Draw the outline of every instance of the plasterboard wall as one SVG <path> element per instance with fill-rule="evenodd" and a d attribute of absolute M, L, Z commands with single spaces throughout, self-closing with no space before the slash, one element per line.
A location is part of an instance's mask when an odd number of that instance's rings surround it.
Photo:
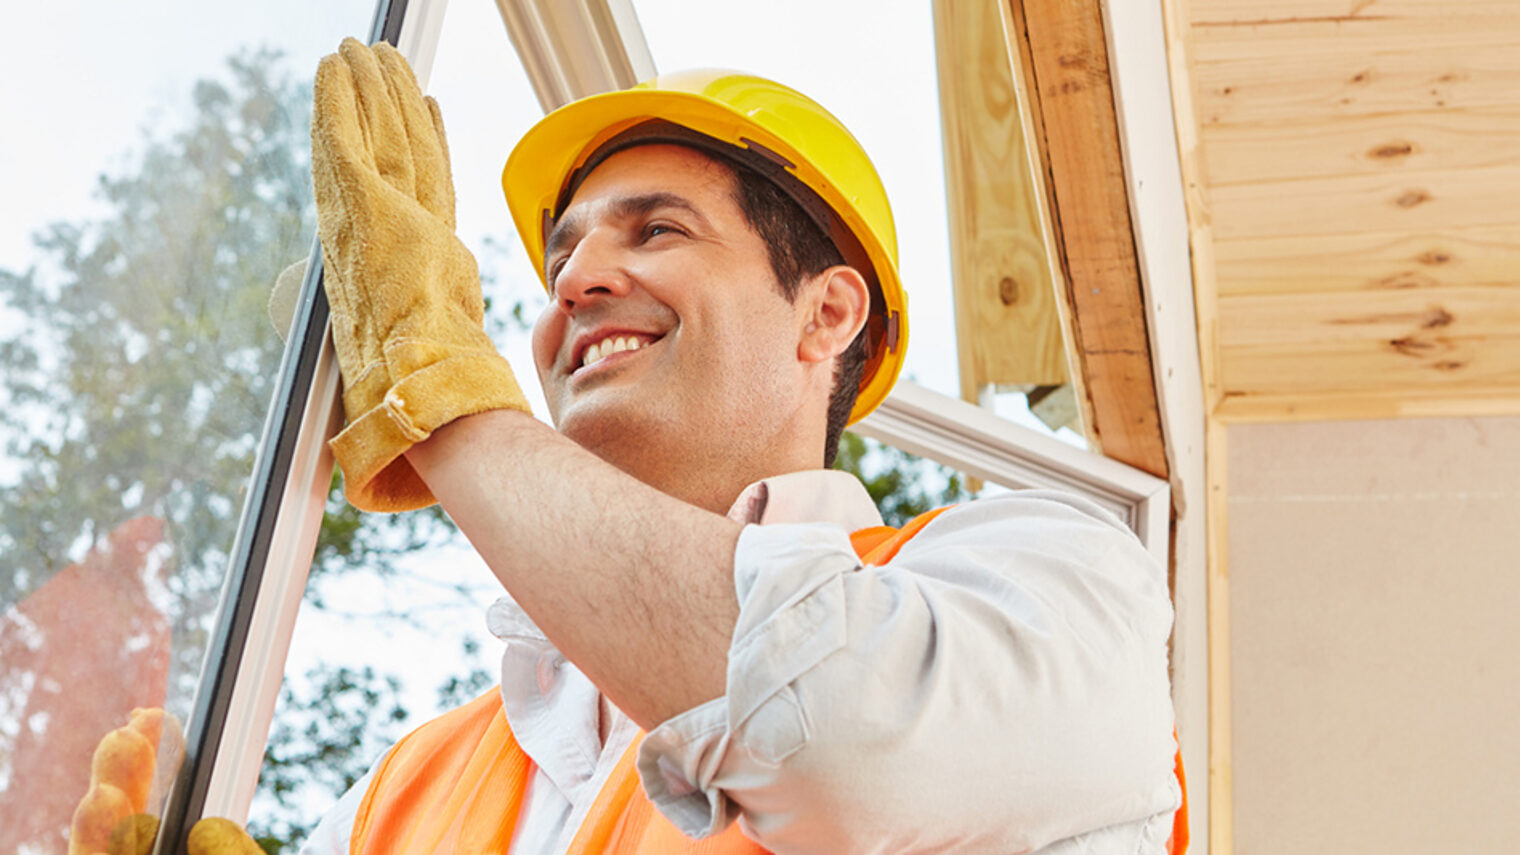
<path fill-rule="evenodd" d="M 1512 852 L 1520 833 L 1520 609 L 1520 418 L 1488 418 L 1248 425 L 1230 427 L 1229 542 L 1234 784 L 1234 850 L 1237 855 L 1344 853 Z"/>

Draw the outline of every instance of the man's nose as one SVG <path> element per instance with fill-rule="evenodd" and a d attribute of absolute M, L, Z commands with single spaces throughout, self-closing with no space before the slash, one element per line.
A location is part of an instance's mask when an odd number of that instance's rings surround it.
<path fill-rule="evenodd" d="M 619 262 L 620 256 L 610 237 L 592 233 L 582 239 L 563 263 L 554 281 L 554 296 L 559 306 L 566 311 L 581 308 L 605 298 L 626 295 L 631 285 L 628 274 Z"/>

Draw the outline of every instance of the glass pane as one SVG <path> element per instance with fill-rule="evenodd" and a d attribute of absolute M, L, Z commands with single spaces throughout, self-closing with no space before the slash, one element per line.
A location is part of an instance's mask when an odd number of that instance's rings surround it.
<path fill-rule="evenodd" d="M 344 791 L 408 730 L 496 685 L 501 644 L 486 629 L 485 610 L 501 593 L 500 583 L 438 509 L 400 516 L 358 515 L 336 495 L 324 522 L 322 541 L 292 639 L 284 684 L 248 825 L 255 836 L 293 851 Z M 546 412 L 534 371 L 526 326 L 517 318 L 534 319 L 545 303 L 544 293 L 512 227 L 499 180 L 508 151 L 541 113 L 494 4 L 449 3 L 426 90 L 438 100 L 446 124 L 457 203 L 457 233 L 477 258 L 489 306 L 486 325 L 515 368 L 523 389 L 542 418 Z"/>
<path fill-rule="evenodd" d="M 365 31 L 374 0 L 175 3 L 91 4 L 72 2 L 12 4 L 6 19 L 16 37 L 0 56 L 0 109 L 7 118 L 7 154 L 0 166 L 6 201 L 0 212 L 0 823 L 0 853 L 105 852 L 107 837 L 126 815 L 160 810 L 165 776 L 193 695 L 282 346 L 264 310 L 270 287 L 282 267 L 308 253 L 313 230 L 308 162 L 309 80 L 317 59 L 347 34 Z M 167 710 L 163 719 L 133 709 Z"/>

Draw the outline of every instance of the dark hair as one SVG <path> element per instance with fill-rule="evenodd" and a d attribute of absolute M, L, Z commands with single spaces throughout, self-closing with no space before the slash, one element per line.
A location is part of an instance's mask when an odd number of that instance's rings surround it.
<path fill-rule="evenodd" d="M 794 302 L 803 279 L 845 262 L 842 255 L 821 226 L 790 196 L 770 180 L 737 162 L 725 158 L 721 161 L 734 175 L 736 201 L 745 219 L 767 246 L 770 263 L 784 298 Z M 863 326 L 853 341 L 835 360 L 834 384 L 829 398 L 824 453 L 824 467 L 832 466 L 837 453 L 840 438 L 855 404 L 867 360 L 866 330 Z"/>

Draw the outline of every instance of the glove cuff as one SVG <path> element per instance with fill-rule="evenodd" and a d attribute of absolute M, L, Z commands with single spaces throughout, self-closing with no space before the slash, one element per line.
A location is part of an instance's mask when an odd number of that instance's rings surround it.
<path fill-rule="evenodd" d="M 403 454 L 413 445 L 428 438 L 437 429 L 462 416 L 498 409 L 531 410 L 505 358 L 493 350 L 470 350 L 446 356 L 404 376 L 389 389 L 382 402 L 356 418 L 329 443 L 345 476 L 345 493 L 349 502 L 364 511 L 396 512 L 424 508 L 437 501 Z"/>

